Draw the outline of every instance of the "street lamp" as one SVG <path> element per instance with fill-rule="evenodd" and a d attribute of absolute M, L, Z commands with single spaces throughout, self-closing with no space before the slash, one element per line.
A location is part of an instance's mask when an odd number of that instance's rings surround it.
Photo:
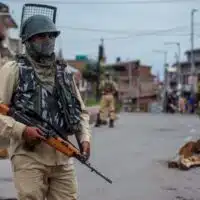
<path fill-rule="evenodd" d="M 182 83 L 181 77 L 181 73 L 180 58 L 180 53 L 181 55 L 180 51 L 181 53 L 180 44 L 179 42 L 165 42 L 164 45 L 176 45 L 178 49 L 177 55 L 178 57 L 177 62 L 178 66 L 177 67 L 178 81 L 178 85 L 181 85 Z"/>
<path fill-rule="evenodd" d="M 168 80 L 167 82 L 167 53 L 169 52 L 162 50 L 153 50 L 154 53 L 159 53 L 164 55 L 164 88 L 163 103 L 163 111 L 167 110 L 166 109 L 166 102 L 167 104 L 166 98 L 167 84 Z"/>
<path fill-rule="evenodd" d="M 192 86 L 191 90 L 192 88 L 191 92 L 193 96 L 194 95 L 195 85 L 195 81 L 194 77 L 196 74 L 194 59 L 194 16 L 195 12 L 199 11 L 196 9 L 192 9 L 191 12 L 191 72 L 192 82 Z"/>

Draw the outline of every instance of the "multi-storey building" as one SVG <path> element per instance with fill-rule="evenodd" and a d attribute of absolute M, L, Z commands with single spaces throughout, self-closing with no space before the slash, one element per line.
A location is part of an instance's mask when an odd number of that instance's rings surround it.
<path fill-rule="evenodd" d="M 139 98 L 139 103 L 142 104 L 146 104 L 150 103 L 156 99 L 158 86 L 156 82 L 155 81 L 155 77 L 152 73 L 151 70 L 151 66 L 140 64 L 140 61 L 132 61 L 122 62 L 118 60 L 116 63 L 106 65 L 108 69 L 112 69 L 115 75 L 119 90 L 119 97 L 121 101 L 125 100 L 126 99 L 131 99 L 136 102 Z"/>

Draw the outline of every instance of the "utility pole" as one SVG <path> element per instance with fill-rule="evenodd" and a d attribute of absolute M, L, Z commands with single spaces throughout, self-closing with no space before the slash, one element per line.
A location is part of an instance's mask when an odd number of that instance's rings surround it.
<path fill-rule="evenodd" d="M 137 76 L 137 104 L 136 111 L 139 112 L 140 110 L 140 61 L 138 61 L 136 62 Z"/>
<path fill-rule="evenodd" d="M 132 73 L 132 62 L 129 62 L 128 66 L 128 70 L 129 84 L 129 93 L 130 97 L 132 93 L 132 83 L 133 85 L 132 75 L 133 71 Z"/>
<path fill-rule="evenodd" d="M 177 47 L 177 71 L 178 85 L 180 86 L 182 83 L 181 71 L 180 58 L 181 51 L 180 44 L 179 42 L 166 42 L 163 44 L 168 45 L 176 45 Z"/>
<path fill-rule="evenodd" d="M 191 12 L 191 73 L 192 81 L 191 94 L 194 95 L 195 93 L 195 80 L 196 76 L 195 78 L 196 72 L 195 66 L 194 55 L 194 13 L 197 12 L 197 9 L 192 9 Z"/>
<path fill-rule="evenodd" d="M 167 94 L 168 80 L 168 71 L 167 66 L 168 68 L 167 59 L 167 52 L 166 51 L 162 52 L 164 53 L 164 98 L 163 107 L 163 111 L 166 112 L 167 100 Z"/>
<path fill-rule="evenodd" d="M 100 75 L 101 69 L 100 71 L 101 65 L 101 61 L 103 60 L 104 56 L 104 41 L 105 40 L 101 39 L 101 42 L 98 48 L 98 56 L 97 67 L 96 72 L 97 70 L 97 75 L 96 90 L 96 101 L 98 102 L 100 98 L 99 88 L 100 84 L 100 77 L 101 73 Z"/>
<path fill-rule="evenodd" d="M 166 100 L 167 92 L 168 81 L 167 72 L 167 51 L 159 50 L 153 50 L 153 52 L 158 53 L 162 53 L 164 56 L 164 66 L 163 64 L 164 72 L 164 90 L 163 94 L 164 92 L 163 99 L 163 110 L 165 113 L 166 109 L 166 105 L 167 101 L 166 102 L 167 98 Z"/>

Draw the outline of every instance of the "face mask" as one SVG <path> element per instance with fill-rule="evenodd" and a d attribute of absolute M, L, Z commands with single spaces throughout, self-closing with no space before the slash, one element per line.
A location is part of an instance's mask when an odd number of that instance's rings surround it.
<path fill-rule="evenodd" d="M 43 41 L 31 42 L 29 43 L 31 50 L 38 54 L 45 56 L 51 56 L 54 51 L 55 45 L 55 38 L 51 38 L 47 39 Z"/>

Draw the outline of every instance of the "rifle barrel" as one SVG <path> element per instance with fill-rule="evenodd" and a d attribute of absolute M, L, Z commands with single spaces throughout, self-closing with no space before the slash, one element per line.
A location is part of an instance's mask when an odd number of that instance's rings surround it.
<path fill-rule="evenodd" d="M 105 180 L 111 184 L 112 184 L 112 180 L 105 176 L 100 172 L 93 167 L 92 167 L 90 163 L 85 162 L 82 164 L 84 164 L 89 168 L 91 169 L 91 172 L 94 172 Z"/>

